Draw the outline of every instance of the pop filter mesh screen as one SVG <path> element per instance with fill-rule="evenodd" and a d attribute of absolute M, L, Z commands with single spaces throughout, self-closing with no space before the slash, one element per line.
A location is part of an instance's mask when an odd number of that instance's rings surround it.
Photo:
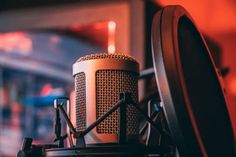
<path fill-rule="evenodd" d="M 194 116 L 201 136 L 203 140 L 205 146 L 208 151 L 208 156 L 232 156 L 233 151 L 226 151 L 228 150 L 229 143 L 232 143 L 232 138 L 230 121 L 228 117 L 225 100 L 216 74 L 207 50 L 203 41 L 200 35 L 190 20 L 184 16 L 179 19 L 178 28 L 178 41 L 180 60 L 182 68 L 183 73 L 183 77 Z M 215 149 L 218 147 L 215 145 L 218 145 L 219 150 Z M 223 152 L 229 154 L 220 154 Z M 215 144 L 213 144 L 215 140 Z"/>

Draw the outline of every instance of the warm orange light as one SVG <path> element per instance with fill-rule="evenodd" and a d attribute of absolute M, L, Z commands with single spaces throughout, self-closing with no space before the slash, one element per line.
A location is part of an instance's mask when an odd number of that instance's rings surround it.
<path fill-rule="evenodd" d="M 107 26 L 107 22 L 98 22 L 94 23 L 86 25 L 73 25 L 69 27 L 69 29 L 75 31 L 75 32 L 80 31 L 82 31 L 86 29 L 95 29 L 99 30 L 102 29 Z"/>
<path fill-rule="evenodd" d="M 116 26 L 116 23 L 113 21 L 109 21 L 108 24 L 108 28 L 112 30 L 115 30 Z"/>
<path fill-rule="evenodd" d="M 228 89 L 230 93 L 231 94 L 236 95 L 236 77 L 235 77 L 229 81 L 229 84 Z"/>
<path fill-rule="evenodd" d="M 25 33 L 21 32 L 15 32 L 11 33 L 8 33 L 0 34 L 0 52 L 10 53 L 14 52 L 15 53 L 19 53 L 23 55 L 28 55 L 32 50 L 32 41 Z"/>
<path fill-rule="evenodd" d="M 115 53 L 115 35 L 116 23 L 113 21 L 109 21 L 108 24 L 108 49 L 107 47 L 108 53 Z"/>
<path fill-rule="evenodd" d="M 113 45 L 108 45 L 108 53 L 115 53 L 115 46 Z"/>
<path fill-rule="evenodd" d="M 200 30 L 208 34 L 211 33 L 222 32 L 235 31 L 236 25 L 236 12 L 235 5 L 233 1 L 221 0 L 214 0 L 216 1 L 208 0 L 199 0 L 195 1 L 191 0 L 155 0 L 156 2 L 162 6 L 171 5 L 180 5 L 184 7 L 190 14 L 196 23 L 196 24 Z"/>

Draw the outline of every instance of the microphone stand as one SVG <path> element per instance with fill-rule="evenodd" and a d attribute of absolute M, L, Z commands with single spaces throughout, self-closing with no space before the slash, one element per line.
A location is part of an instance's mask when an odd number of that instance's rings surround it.
<path fill-rule="evenodd" d="M 74 147 L 71 135 L 76 139 L 76 146 L 79 150 L 74 153 L 83 155 L 81 156 L 85 156 L 88 154 L 101 154 L 101 152 L 89 152 L 90 149 L 86 150 L 86 146 L 84 137 L 88 133 L 119 108 L 120 112 L 119 117 L 119 130 L 118 135 L 119 139 L 118 143 L 121 147 L 122 149 L 124 145 L 126 149 L 121 152 L 116 152 L 122 154 L 130 151 L 136 153 L 145 148 L 146 150 L 142 152 L 142 151 L 137 155 L 142 155 L 152 153 L 157 154 L 155 153 L 160 153 L 165 154 L 165 152 L 169 152 L 169 148 L 156 147 L 134 146 L 127 145 L 127 140 L 126 133 L 127 135 L 126 127 L 127 129 L 126 122 L 127 117 L 126 116 L 128 104 L 134 106 L 154 128 L 165 135 L 170 136 L 166 131 L 161 129 L 158 125 L 157 126 L 147 114 L 132 100 L 131 93 L 124 92 L 120 94 L 120 100 L 111 108 L 103 115 L 100 117 L 83 131 L 76 131 L 68 116 L 63 107 L 64 102 L 58 103 L 58 100 L 66 100 L 68 106 L 69 104 L 69 99 L 64 97 L 60 98 L 54 100 L 54 107 L 56 111 L 56 115 L 55 130 L 56 138 L 53 142 L 59 141 L 59 145 L 45 145 L 37 147 L 31 145 L 32 139 L 26 140 L 28 144 L 24 144 L 27 145 L 21 148 L 23 149 L 18 152 L 17 157 L 30 157 L 31 155 L 36 156 L 37 153 L 39 157 L 45 156 L 42 154 L 46 151 L 50 152 L 50 148 L 60 148 L 64 147 L 64 141 L 67 136 L 70 137 L 70 143 L 71 147 Z M 70 130 L 69 134 L 61 136 L 61 129 L 60 114 L 61 112 Z M 108 147 L 99 151 L 105 151 L 104 154 L 110 153 L 111 149 Z M 121 150 L 119 149 L 115 149 L 119 147 L 115 147 L 114 150 Z M 57 154 L 56 149 L 53 154 Z M 139 150 L 135 150 L 138 148 Z M 97 149 L 97 147 L 94 148 Z M 60 149 L 57 150 L 60 151 Z"/>
<path fill-rule="evenodd" d="M 147 121 L 151 126 L 162 134 L 169 138 L 171 137 L 169 133 L 164 129 L 160 126 L 155 123 L 152 119 L 154 117 L 150 117 L 132 100 L 131 93 L 125 92 L 121 92 L 123 93 L 120 93 L 119 101 L 105 113 L 105 114 L 100 117 L 83 131 L 76 131 L 76 130 L 73 126 L 63 107 L 63 103 L 59 104 L 57 102 L 57 98 L 54 102 L 54 104 L 61 112 L 66 121 L 67 124 L 70 129 L 70 132 L 69 137 L 71 137 L 71 133 L 76 140 L 76 147 L 81 148 L 86 148 L 86 145 L 84 137 L 88 133 L 97 126 L 114 112 L 119 108 L 120 112 L 119 117 L 120 124 L 119 122 L 119 130 L 118 135 L 119 139 L 118 140 L 118 144 L 122 145 L 127 144 L 127 136 L 126 138 L 127 133 L 126 128 L 127 128 L 126 124 L 126 120 L 127 106 L 130 105 L 134 106 Z M 159 153 L 164 154 L 164 153 L 169 151 L 169 148 L 161 148 L 163 147 L 153 149 L 152 147 L 147 147 L 147 151 L 146 152 L 154 153 L 158 151 Z M 66 99 L 68 103 L 69 99 L 67 98 L 59 98 L 62 99 Z"/>

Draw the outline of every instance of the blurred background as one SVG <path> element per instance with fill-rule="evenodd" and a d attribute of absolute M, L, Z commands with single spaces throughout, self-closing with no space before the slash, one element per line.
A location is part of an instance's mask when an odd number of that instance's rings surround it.
<path fill-rule="evenodd" d="M 132 56 L 137 59 L 140 64 L 140 69 L 152 67 L 150 38 L 152 18 L 155 13 L 163 7 L 167 5 L 182 5 L 192 16 L 199 29 L 203 34 L 210 49 L 216 64 L 223 74 L 229 100 L 229 104 L 228 108 L 231 115 L 233 127 L 236 133 L 236 52 L 236 9 L 236 1 L 232 0 L 197 0 L 193 1 L 183 0 L 79 0 L 46 0 L 42 1 L 22 0 L 2 0 L 0 3 L 0 157 L 14 157 L 21 146 L 21 142 L 24 137 L 33 137 L 36 143 L 51 143 L 54 138 L 53 122 L 54 118 L 53 102 L 54 98 L 61 96 L 65 96 L 73 98 L 73 88 L 72 65 L 78 58 L 87 54 L 102 52 L 115 53 L 124 53 Z M 146 82 L 140 82 L 140 87 L 139 94 L 141 98 L 154 87 Z"/>

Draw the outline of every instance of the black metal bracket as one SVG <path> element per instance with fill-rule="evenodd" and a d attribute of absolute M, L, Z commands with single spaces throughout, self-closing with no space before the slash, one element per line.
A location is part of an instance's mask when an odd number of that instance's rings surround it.
<path fill-rule="evenodd" d="M 73 126 L 73 124 L 72 124 L 63 107 L 64 102 L 59 103 L 59 100 L 64 100 L 69 101 L 69 98 L 65 97 L 60 97 L 54 100 L 54 106 L 56 113 L 56 117 L 55 128 L 56 140 L 55 138 L 54 142 L 59 141 L 58 147 L 61 148 L 65 147 L 64 146 L 64 141 L 68 136 L 70 137 L 70 134 L 66 134 L 63 136 L 61 136 L 61 127 L 60 112 L 60 110 L 67 124 L 71 131 L 69 132 L 71 133 L 76 132 L 75 128 Z M 71 141 L 69 142 L 73 145 L 73 142 Z M 69 138 L 70 140 L 72 139 L 71 138 Z"/>
<path fill-rule="evenodd" d="M 126 139 L 127 139 L 126 135 L 127 129 L 126 131 L 127 127 L 126 124 L 127 120 L 125 119 L 127 119 L 126 115 L 127 111 L 127 106 L 130 101 L 131 103 L 130 97 L 131 99 L 131 93 L 127 93 L 123 92 L 124 93 L 120 93 L 120 100 L 122 100 L 125 102 L 120 105 L 119 121 L 119 133 L 118 138 L 119 136 L 119 144 L 123 144 L 126 143 Z"/>
<path fill-rule="evenodd" d="M 120 100 L 103 115 L 100 117 L 93 123 L 89 126 L 83 131 L 76 131 L 76 130 L 71 122 L 64 109 L 62 104 L 58 104 L 56 100 L 54 102 L 54 108 L 56 104 L 56 109 L 60 110 L 65 119 L 67 124 L 70 129 L 73 136 L 76 140 L 76 145 L 80 147 L 85 147 L 85 140 L 84 138 L 87 133 L 88 133 L 97 126 L 114 112 L 119 108 L 120 112 L 119 113 L 119 122 L 120 120 L 119 127 L 119 131 L 118 135 L 119 139 L 119 144 L 125 144 L 127 141 L 126 132 L 127 134 L 126 128 L 127 130 L 126 122 L 127 118 L 126 116 L 127 110 L 127 106 L 130 105 L 134 106 L 144 117 L 151 125 L 161 133 L 167 135 L 169 135 L 166 131 L 161 129 L 158 125 L 154 123 L 150 117 L 132 100 L 131 93 L 123 92 L 121 93 L 120 94 Z M 59 136 L 59 132 L 57 136 L 58 138 Z M 64 98 L 59 98 L 62 99 Z"/>
<path fill-rule="evenodd" d="M 80 138 L 83 137 L 94 128 L 98 125 L 115 111 L 119 108 L 120 108 L 120 116 L 119 137 L 119 143 L 122 144 L 126 142 L 126 113 L 127 105 L 133 105 L 144 117 L 151 125 L 161 133 L 162 133 L 169 136 L 169 133 L 168 133 L 160 128 L 162 127 L 160 127 L 154 123 L 150 117 L 132 100 L 131 93 L 123 92 L 124 93 L 120 93 L 120 100 L 109 110 L 102 116 L 100 117 L 86 129 L 84 131 L 80 132 L 76 132 L 74 137 L 76 138 Z"/>

